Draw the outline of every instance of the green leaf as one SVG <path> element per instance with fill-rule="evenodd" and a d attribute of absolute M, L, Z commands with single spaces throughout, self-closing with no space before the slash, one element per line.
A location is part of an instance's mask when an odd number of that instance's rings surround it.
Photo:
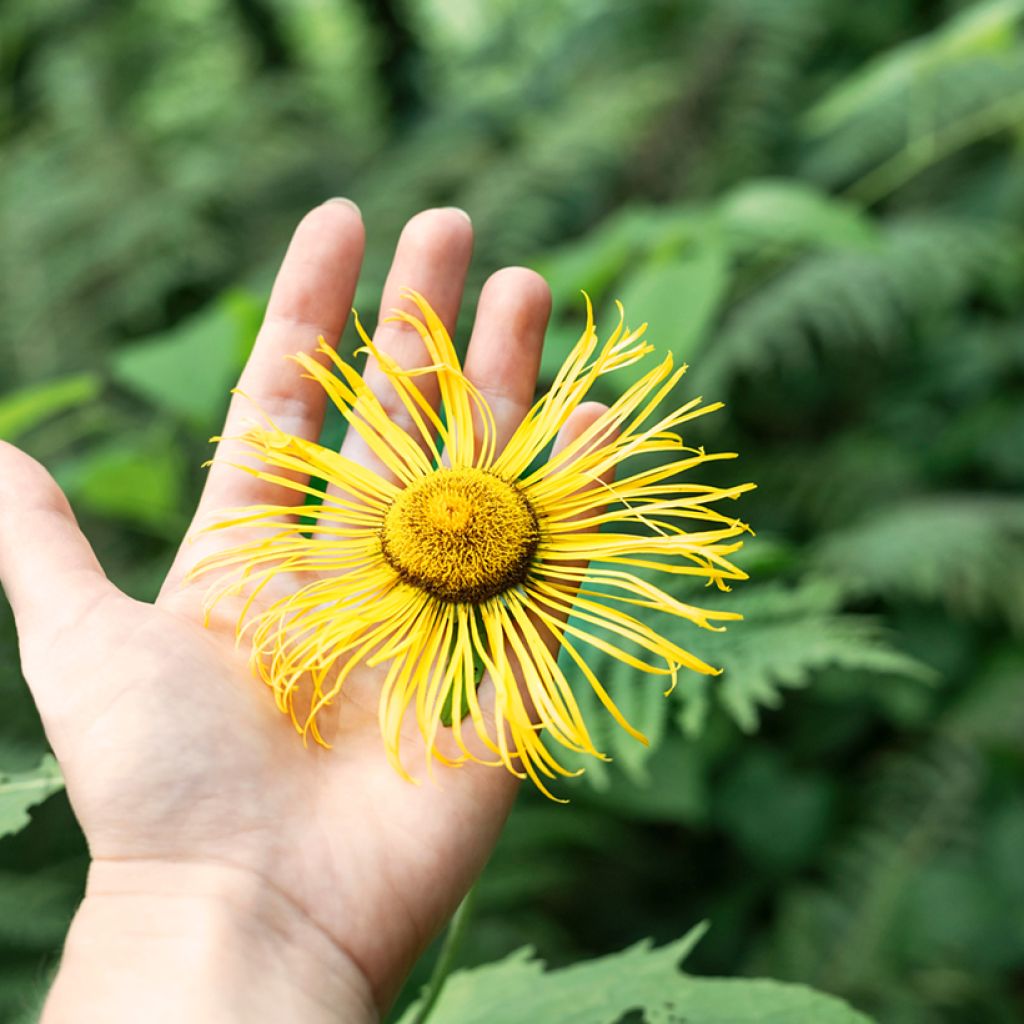
<path fill-rule="evenodd" d="M 902 44 L 872 60 L 825 95 L 807 114 L 805 120 L 808 131 L 815 135 L 823 134 L 889 100 L 895 95 L 909 93 L 925 79 L 946 65 L 979 56 L 990 57 L 1008 51 L 1018 38 L 1017 21 L 1024 12 L 1024 0 L 989 0 L 971 6 L 943 24 L 933 32 Z"/>
<path fill-rule="evenodd" d="M 886 352 L 905 342 L 909 331 L 968 300 L 973 294 L 994 291 L 994 283 L 1002 278 L 1009 284 L 1019 253 L 1019 242 L 1001 227 L 938 216 L 902 220 L 880 234 L 878 246 L 829 249 L 821 253 L 809 253 L 777 277 L 770 278 L 732 309 L 695 369 L 705 394 L 720 394 L 732 377 L 757 374 L 760 380 L 773 366 L 808 372 L 821 359 Z"/>
<path fill-rule="evenodd" d="M 440 719 L 445 726 L 451 728 L 455 715 L 454 701 L 454 685 L 447 693 L 442 704 Z M 483 662 L 474 649 L 473 656 L 473 685 L 478 690 L 486 670 Z M 464 721 L 470 713 L 470 708 L 467 694 L 460 691 L 460 706 L 458 710 L 459 720 Z M 453 637 L 449 650 L 449 657 L 455 646 L 455 638 Z M 479 611 L 474 611 L 479 626 L 481 622 Z"/>
<path fill-rule="evenodd" d="M 729 265 L 725 247 L 713 239 L 706 239 L 680 256 L 667 261 L 650 261 L 625 280 L 619 295 L 630 324 L 648 323 L 647 336 L 660 351 L 670 350 L 679 362 L 684 362 L 696 352 L 721 305 L 729 282 Z M 610 312 L 605 321 L 613 324 L 614 319 Z"/>
<path fill-rule="evenodd" d="M 652 235 L 665 220 L 662 211 L 644 207 L 627 207 L 611 215 L 584 237 L 561 247 L 544 257 L 536 268 L 546 279 L 552 291 L 553 311 L 557 313 L 582 307 L 580 290 L 590 294 L 593 299 L 600 300 L 614 279 L 618 277 L 642 247 L 649 244 Z"/>
<path fill-rule="evenodd" d="M 916 658 L 894 647 L 875 619 L 836 611 L 837 591 L 826 583 L 795 589 L 769 586 L 753 587 L 731 596 L 729 607 L 744 614 L 745 620 L 730 627 L 727 632 L 710 635 L 701 646 L 701 656 L 724 669 L 722 677 L 707 684 L 742 730 L 752 732 L 758 727 L 759 709 L 780 707 L 783 689 L 807 686 L 818 671 L 830 667 L 869 673 L 904 677 L 931 683 L 935 673 Z M 692 691 L 681 685 L 677 691 L 685 702 Z"/>
<path fill-rule="evenodd" d="M 684 207 L 665 210 L 629 210 L 611 219 L 584 240 L 566 248 L 552 263 L 541 266 L 552 285 L 556 312 L 579 310 L 579 315 L 550 329 L 542 358 L 540 380 L 550 382 L 583 329 L 581 288 L 589 293 L 597 310 L 597 330 L 602 339 L 610 333 L 618 321 L 618 311 L 610 299 L 617 298 L 623 303 L 628 324 L 635 326 L 648 322 L 648 336 L 661 352 L 671 350 L 680 362 L 687 360 L 699 346 L 723 300 L 730 279 L 727 251 L 711 219 Z M 649 359 L 632 369 L 614 375 L 603 387 L 617 394 L 653 364 Z M 602 394 L 600 381 L 594 395 L 607 401 L 612 393 Z"/>
<path fill-rule="evenodd" d="M 812 861 L 827 833 L 836 786 L 824 773 L 792 768 L 778 751 L 766 746 L 742 749 L 738 762 L 728 773 L 715 795 L 714 812 L 750 862 L 769 872 L 792 870 Z"/>
<path fill-rule="evenodd" d="M 37 767 L 29 771 L 17 773 L 0 773 L 0 837 L 15 833 L 26 827 L 30 821 L 29 810 L 63 788 L 63 778 L 56 761 L 51 754 L 46 754 L 41 759 Z"/>
<path fill-rule="evenodd" d="M 699 925 L 678 941 L 654 949 L 649 939 L 618 953 L 548 972 L 527 947 L 496 963 L 451 975 L 430 1018 L 432 1024 L 522 1024 L 526 1021 L 556 1021 L 560 1024 L 616 1024 L 624 1015 L 640 1009 L 647 1024 L 870 1024 L 870 1020 L 841 1000 L 801 986 L 765 980 L 699 978 L 680 973 L 678 968 L 706 929 Z M 415 1005 L 401 1019 L 401 1024 L 409 1024 L 415 1018 Z"/>
<path fill-rule="evenodd" d="M 183 507 L 186 469 L 183 452 L 170 432 L 158 429 L 139 435 L 116 439 L 77 457 L 67 460 L 55 469 L 55 477 L 75 504 L 108 518 L 129 522 L 163 536 L 174 536 L 183 524 Z"/>
<path fill-rule="evenodd" d="M 48 950 L 59 947 L 66 933 L 75 908 L 82 896 L 82 875 L 80 871 L 69 871 L 65 865 L 57 864 L 32 873 L 0 871 L 0 942 L 10 946 Z"/>
<path fill-rule="evenodd" d="M 592 397 L 609 404 L 669 352 L 674 356 L 677 366 L 686 363 L 701 346 L 724 300 L 729 284 L 729 262 L 726 247 L 715 237 L 710 237 L 691 247 L 683 254 L 668 260 L 655 258 L 640 266 L 622 285 L 620 296 L 628 327 L 636 327 L 645 322 L 648 326 L 644 336 L 655 346 L 656 352 L 632 366 L 599 379 L 592 392 Z M 598 324 L 602 337 L 607 335 L 618 319 L 618 311 L 610 307 Z"/>
<path fill-rule="evenodd" d="M 984 618 L 994 609 L 1019 626 L 1024 626 L 1024 501 L 998 494 L 935 495 L 884 509 L 845 529 L 831 533 L 812 556 L 816 570 L 852 596 L 911 597 L 917 600 L 942 602 L 953 611 Z"/>
<path fill-rule="evenodd" d="M 854 204 L 837 199 L 804 182 L 781 178 L 750 181 L 735 189 L 720 199 L 718 210 L 723 229 L 747 247 L 752 243 L 761 246 L 802 246 L 839 247 L 872 245 L 877 239 L 877 231 L 865 214 Z"/>
<path fill-rule="evenodd" d="M 0 397 L 0 439 L 12 441 L 50 418 L 70 409 L 94 401 L 101 391 L 101 381 L 97 374 L 79 374 L 40 384 L 26 387 Z"/>
<path fill-rule="evenodd" d="M 0 1018 L 8 1024 L 38 1024 L 44 1003 L 57 968 L 56 960 L 49 968 L 43 968 L 37 956 L 32 958 L 6 957 L 10 962 L 0 965 Z"/>
<path fill-rule="evenodd" d="M 214 304 L 173 329 L 123 350 L 113 360 L 114 379 L 155 406 L 206 432 L 214 431 L 227 405 L 228 395 L 254 336 L 262 311 L 262 301 L 246 292 L 235 290 L 224 295 Z"/>

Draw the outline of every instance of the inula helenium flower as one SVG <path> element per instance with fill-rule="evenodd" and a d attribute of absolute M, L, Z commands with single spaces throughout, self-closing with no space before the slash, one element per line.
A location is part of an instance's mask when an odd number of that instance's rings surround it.
<path fill-rule="evenodd" d="M 551 749 L 558 746 L 600 757 L 573 691 L 590 686 L 620 726 L 643 741 L 617 708 L 588 664 L 588 648 L 614 656 L 637 669 L 636 686 L 647 685 L 643 672 L 669 677 L 671 690 L 680 667 L 711 675 L 718 671 L 672 640 L 681 619 L 711 630 L 738 613 L 694 608 L 656 586 L 647 578 L 661 572 L 702 578 L 722 589 L 746 575 L 728 561 L 747 526 L 711 505 L 749 490 L 750 483 L 725 489 L 678 480 L 680 473 L 732 455 L 685 447 L 675 428 L 721 406 L 696 399 L 660 415 L 657 408 L 686 371 L 667 356 L 636 381 L 578 439 L 543 459 L 551 441 L 600 376 L 635 363 L 654 350 L 636 331 L 619 326 L 603 344 L 597 337 L 588 300 L 586 328 L 545 395 L 537 402 L 501 452 L 496 447 L 494 420 L 485 400 L 464 375 L 446 329 L 422 296 L 409 292 L 423 318 L 395 313 L 419 330 L 431 365 L 406 371 L 376 347 L 356 320 L 367 353 L 376 358 L 421 436 L 416 439 L 395 425 L 357 372 L 321 339 L 319 352 L 337 373 L 305 354 L 294 357 L 321 386 L 395 479 L 387 479 L 327 448 L 267 426 L 251 428 L 243 438 L 263 464 L 249 471 L 312 497 L 304 512 L 318 521 L 314 528 L 289 518 L 294 509 L 263 506 L 237 510 L 220 526 L 262 528 L 256 540 L 206 559 L 197 571 L 229 570 L 208 597 L 211 605 L 227 594 L 247 595 L 238 626 L 240 637 L 251 637 L 254 668 L 302 734 L 324 743 L 317 719 L 359 664 L 380 666 L 379 723 L 389 758 L 399 772 L 403 722 L 412 709 L 428 754 L 448 764 L 471 759 L 499 765 L 544 787 L 542 777 L 569 773 Z M 441 416 L 424 400 L 414 378 L 436 373 L 442 404 Z M 270 599 L 266 586 L 283 573 L 301 581 L 296 591 Z M 627 459 L 670 452 L 666 462 L 625 471 Z M 493 681 L 493 707 L 478 698 L 482 671 Z M 551 636 L 565 654 L 560 660 L 549 651 Z M 328 482 L 324 491 L 291 478 Z"/>

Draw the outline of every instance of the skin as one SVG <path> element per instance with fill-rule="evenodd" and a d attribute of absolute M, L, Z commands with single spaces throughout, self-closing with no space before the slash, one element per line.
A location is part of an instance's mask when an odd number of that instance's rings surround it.
<path fill-rule="evenodd" d="M 23 668 L 93 857 L 86 888 L 42 1019 L 45 1024 L 86 1021 L 375 1021 L 389 1006 L 413 962 L 446 921 L 485 864 L 515 798 L 518 781 L 506 771 L 479 765 L 435 769 L 427 780 L 413 727 L 405 760 L 423 784 L 406 783 L 387 765 L 376 719 L 374 670 L 355 672 L 327 725 L 334 749 L 306 748 L 249 669 L 245 650 L 236 651 L 231 614 L 220 614 L 204 629 L 200 604 L 206 583 L 186 584 L 184 576 L 201 556 L 241 539 L 228 533 L 205 533 L 184 542 L 154 605 L 132 600 L 108 582 L 61 491 L 43 467 L 11 445 L 0 443 L 0 581 L 15 611 Z M 223 435 L 240 434 L 258 404 L 282 429 L 315 440 L 324 414 L 324 396 L 285 355 L 315 349 L 318 333 L 335 344 L 349 315 L 363 252 L 364 230 L 358 209 L 346 200 L 332 200 L 313 210 L 299 224 L 279 272 L 256 344 L 229 409 Z M 529 269 L 507 268 L 493 275 L 482 290 L 465 371 L 490 401 L 505 439 L 530 407 L 551 299 L 545 282 Z M 416 215 L 401 232 L 380 309 L 411 308 L 398 294 L 404 285 L 424 293 L 453 331 L 472 249 L 472 224 L 459 209 L 432 209 Z M 231 467 L 241 456 L 236 442 L 220 442 L 190 534 L 228 508 L 259 503 L 294 505 L 298 495 Z M 426 357 L 419 338 L 403 324 L 381 324 L 374 339 L 405 366 L 421 365 Z M 370 364 L 364 376 L 401 424 L 404 417 L 380 371 Z M 603 408 L 587 404 L 565 425 L 560 445 L 585 430 Z M 382 471 L 361 440 L 349 436 L 343 454 Z M 436 402 L 429 378 L 422 378 L 424 392 Z"/>

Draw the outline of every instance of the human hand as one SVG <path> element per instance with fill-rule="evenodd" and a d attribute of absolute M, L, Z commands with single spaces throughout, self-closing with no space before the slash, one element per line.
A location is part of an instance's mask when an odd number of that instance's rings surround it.
<path fill-rule="evenodd" d="M 362 218 L 352 204 L 334 200 L 312 211 L 299 225 L 275 284 L 265 320 L 234 399 L 192 528 L 154 605 L 133 601 L 108 582 L 56 484 L 38 464 L 11 446 L 0 444 L 0 578 L 16 613 L 23 667 L 93 857 L 84 903 L 77 914 L 44 1020 L 372 1020 L 390 1004 L 411 964 L 454 909 L 484 864 L 514 799 L 517 781 L 509 772 L 475 764 L 435 769 L 434 781 L 414 786 L 396 775 L 384 754 L 372 695 L 380 671 L 363 668 L 350 679 L 332 711 L 333 750 L 304 746 L 251 672 L 246 651 L 236 649 L 233 620 L 219 615 L 204 629 L 202 607 L 206 581 L 185 582 L 197 559 L 238 542 L 231 532 L 200 532 L 228 507 L 295 503 L 301 495 L 232 468 L 243 457 L 236 436 L 259 407 L 287 433 L 317 439 L 324 414 L 324 394 L 286 355 L 315 352 L 318 334 L 336 345 L 351 306 L 364 245 Z M 465 371 L 492 405 L 501 439 L 508 438 L 532 403 L 550 297 L 542 278 L 512 267 L 494 274 L 482 291 Z M 439 208 L 413 217 L 400 238 L 380 308 L 410 308 L 399 290 L 408 286 L 424 294 L 453 331 L 473 243 L 471 225 L 462 211 Z M 374 341 L 406 367 L 423 364 L 423 343 L 407 324 L 380 324 Z M 372 364 L 365 378 L 399 423 L 406 417 Z M 601 409 L 582 405 L 563 429 L 563 441 L 580 434 Z M 350 459 L 380 470 L 367 446 L 351 435 L 342 450 Z M 427 376 L 421 387 L 436 402 Z"/>

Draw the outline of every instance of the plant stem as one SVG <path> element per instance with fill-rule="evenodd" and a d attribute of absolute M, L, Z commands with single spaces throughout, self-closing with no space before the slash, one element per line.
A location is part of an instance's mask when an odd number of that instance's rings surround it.
<path fill-rule="evenodd" d="M 845 190 L 844 194 L 868 206 L 876 204 L 920 173 L 936 163 L 965 147 L 1017 124 L 1024 113 L 1024 95 L 1018 92 L 1000 98 L 987 106 L 947 125 L 925 139 L 921 137 L 909 140 L 902 150 L 866 174 Z"/>
<path fill-rule="evenodd" d="M 476 890 L 474 886 L 469 890 L 456 910 L 449 924 L 436 962 L 428 982 L 424 989 L 422 1001 L 411 1024 L 426 1024 L 439 998 L 453 965 L 471 916 Z"/>

